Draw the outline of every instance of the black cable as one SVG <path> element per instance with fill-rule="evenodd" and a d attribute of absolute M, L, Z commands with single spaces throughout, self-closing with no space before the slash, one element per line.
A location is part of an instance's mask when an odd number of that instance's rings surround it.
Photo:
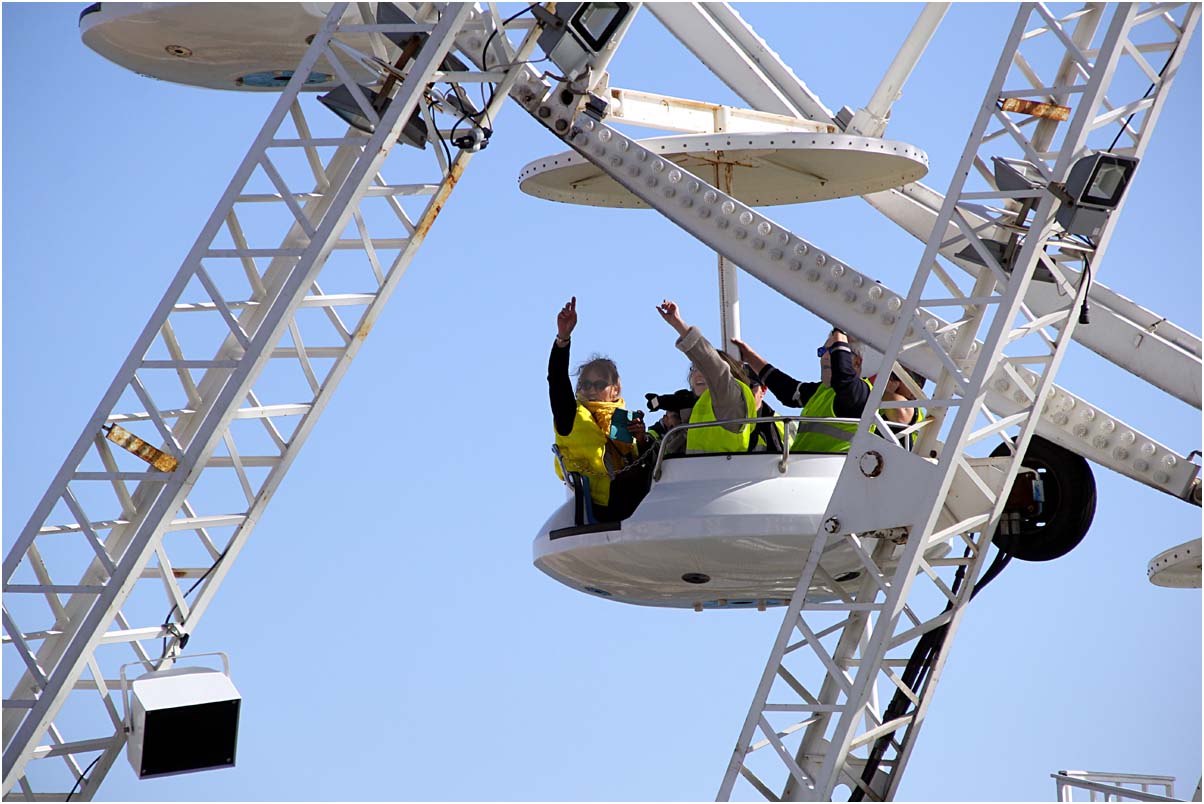
<path fill-rule="evenodd" d="M 226 556 L 230 548 L 228 547 L 218 557 L 210 567 L 181 596 L 186 599 L 216 568 Z M 172 626 L 172 617 L 178 609 L 178 604 L 174 604 L 163 622 L 163 628 L 169 630 Z M 162 637 L 162 654 L 159 660 L 160 665 L 167 655 L 167 633 Z M 178 635 L 181 649 L 185 647 L 189 638 L 188 634 Z"/>
<path fill-rule="evenodd" d="M 488 56 L 488 50 L 494 38 L 500 30 L 503 30 L 505 25 L 516 19 L 520 16 L 532 10 L 539 3 L 531 3 L 523 9 L 507 18 L 499 26 L 495 27 L 487 39 L 483 48 L 481 60 L 482 70 L 487 72 L 489 68 L 487 60 Z M 490 92 L 489 99 L 483 103 L 483 107 L 482 114 L 484 114 L 493 101 L 496 90 L 496 84 L 490 83 Z"/>
<path fill-rule="evenodd" d="M 429 102 L 427 108 L 434 130 L 434 137 L 441 145 L 445 153 L 449 170 L 450 170 L 453 159 L 444 137 L 439 134 L 437 122 L 435 115 L 434 102 Z"/>
<path fill-rule="evenodd" d="M 77 779 L 73 787 L 64 800 L 69 802 L 85 780 L 88 773 L 105 754 L 102 752 L 85 768 Z"/>
<path fill-rule="evenodd" d="M 1090 258 L 1084 254 L 1084 269 L 1081 281 L 1086 283 L 1086 291 L 1083 296 L 1083 300 L 1080 308 L 1078 322 L 1080 324 L 1086 325 L 1090 323 L 1089 297 L 1089 293 L 1092 280 L 1092 272 Z"/>
<path fill-rule="evenodd" d="M 1128 127 L 1133 118 L 1139 110 L 1136 110 L 1128 116 L 1120 127 L 1114 139 L 1106 151 L 1111 152 L 1118 142 L 1121 136 Z M 1174 56 L 1173 49 L 1167 60 L 1159 71 L 1158 78 L 1161 79 L 1171 60 Z M 1141 100 L 1145 99 L 1155 87 L 1157 82 L 1152 82 L 1143 95 Z"/>
<path fill-rule="evenodd" d="M 917 696 L 923 696 L 921 685 L 925 684 L 943 645 L 948 629 L 947 623 L 921 635 L 901 676 L 901 680 L 907 688 L 917 691 Z M 861 780 L 869 787 L 892 740 L 892 734 L 887 733 L 878 739 L 869 753 Z M 1003 570 L 1011 560 L 1011 555 L 1000 550 L 971 592 L 970 601 Z M 898 688 L 883 715 L 883 723 L 903 717 L 911 700 Z M 958 569 L 950 591 L 956 595 L 961 587 L 964 577 L 966 565 L 962 564 Z M 866 792 L 860 787 L 854 787 L 848 801 L 863 801 Z M 943 611 L 948 612 L 953 605 L 951 600 Z M 968 549 L 963 557 L 969 557 Z"/>
<path fill-rule="evenodd" d="M 457 143 L 456 133 L 461 124 L 470 119 L 476 127 L 482 130 L 486 143 L 492 134 L 492 130 L 488 116 L 488 108 L 493 102 L 496 92 L 496 84 L 489 82 L 490 90 L 489 98 L 485 100 L 483 86 L 481 87 L 482 109 L 474 114 L 467 109 L 465 99 L 460 93 L 458 85 L 449 83 L 451 90 L 457 101 L 456 105 L 461 113 L 449 132 L 449 140 L 460 149 L 466 147 Z M 481 62 L 483 71 L 488 71 L 488 50 L 494 38 L 506 25 L 534 8 L 538 4 L 532 3 L 504 20 L 491 32 L 482 49 Z M 517 66 L 512 64 L 507 69 Z M 449 153 L 449 164 L 451 158 Z"/>
<path fill-rule="evenodd" d="M 1080 310 L 1078 323 L 1083 324 L 1090 324 L 1089 295 L 1088 297 L 1093 276 L 1090 258 L 1085 252 L 1083 255 L 1084 266 L 1084 270 L 1081 276 L 1080 284 L 1086 282 L 1086 290 Z M 1096 245 L 1088 236 L 1075 234 L 1074 237 L 1093 251 L 1096 249 Z"/>

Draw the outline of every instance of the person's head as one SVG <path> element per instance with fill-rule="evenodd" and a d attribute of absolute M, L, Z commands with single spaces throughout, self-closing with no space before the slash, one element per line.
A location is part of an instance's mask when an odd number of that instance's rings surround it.
<path fill-rule="evenodd" d="M 826 385 L 830 385 L 831 379 L 831 348 L 838 343 L 846 343 L 853 355 L 853 369 L 855 374 L 860 375 L 862 364 L 862 352 L 860 340 L 848 335 L 838 328 L 832 328 L 824 344 L 819 350 L 819 357 L 821 365 L 821 382 Z"/>
<path fill-rule="evenodd" d="M 755 402 L 755 408 L 759 411 L 761 405 L 765 395 L 766 389 L 759 378 L 757 373 L 750 364 L 746 363 L 742 364 L 743 373 L 748 377 L 748 384 L 754 396 Z"/>
<path fill-rule="evenodd" d="M 578 400 L 584 402 L 616 402 L 621 396 L 621 384 L 616 364 L 612 360 L 601 355 L 595 355 L 579 366 L 577 371 L 578 377 L 576 392 Z"/>
<path fill-rule="evenodd" d="M 692 391 L 699 397 L 709 389 L 704 375 L 695 365 L 691 365 L 688 372 L 687 381 Z M 719 356 L 729 367 L 734 378 L 747 384 L 749 379 L 742 364 L 734 358 L 724 352 L 718 352 Z"/>
<path fill-rule="evenodd" d="M 915 399 L 916 397 L 900 379 L 897 373 L 892 372 L 888 381 L 887 392 L 898 394 L 908 399 Z M 925 378 L 917 372 L 908 369 L 904 369 L 918 387 L 922 389 L 925 383 Z"/>

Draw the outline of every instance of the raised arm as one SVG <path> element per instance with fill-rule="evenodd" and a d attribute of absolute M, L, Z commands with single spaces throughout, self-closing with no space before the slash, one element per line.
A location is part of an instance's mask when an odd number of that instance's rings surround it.
<path fill-rule="evenodd" d="M 712 408 L 718 420 L 747 418 L 748 414 L 743 391 L 733 375 L 732 370 L 698 328 L 687 325 L 681 317 L 679 308 L 674 302 L 666 300 L 656 308 L 663 319 L 672 326 L 679 335 L 675 345 L 687 356 L 704 377 L 711 395 Z M 739 430 L 742 425 L 731 424 L 722 426 L 734 432 Z"/>
<path fill-rule="evenodd" d="M 567 436 L 571 432 L 576 413 L 576 400 L 569 374 L 570 335 L 577 323 L 576 302 L 574 295 L 557 315 L 557 335 L 549 355 L 548 374 L 549 397 L 556 432 L 563 436 Z"/>
<path fill-rule="evenodd" d="M 859 376 L 852 349 L 848 346 L 848 338 L 842 331 L 834 330 L 824 345 L 829 349 L 831 373 L 830 384 L 835 393 L 834 412 L 838 417 L 849 418 L 860 418 L 869 397 L 869 386 Z"/>
<path fill-rule="evenodd" d="M 768 364 L 766 360 L 748 345 L 739 339 L 731 338 L 732 342 L 738 349 L 740 353 L 742 362 L 748 363 L 759 375 Z"/>

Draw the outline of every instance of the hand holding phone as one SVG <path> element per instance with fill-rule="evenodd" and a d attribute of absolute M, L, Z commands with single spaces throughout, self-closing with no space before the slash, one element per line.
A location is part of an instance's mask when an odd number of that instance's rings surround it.
<path fill-rule="evenodd" d="M 633 437 L 628 430 L 628 425 L 631 420 L 629 411 L 618 407 L 613 413 L 609 431 L 609 438 L 613 440 L 628 443 L 633 442 Z"/>

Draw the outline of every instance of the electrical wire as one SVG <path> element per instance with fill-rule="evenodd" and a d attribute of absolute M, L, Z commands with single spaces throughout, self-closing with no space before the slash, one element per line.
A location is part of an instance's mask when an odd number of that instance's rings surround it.
<path fill-rule="evenodd" d="M 1079 313 L 1079 324 L 1090 324 L 1089 293 L 1093 275 L 1090 257 L 1085 252 L 1082 256 L 1084 263 L 1084 268 L 1080 280 L 1080 285 L 1086 282 L 1086 292 Z M 1096 245 L 1090 238 L 1084 235 L 1072 234 L 1075 239 L 1088 247 L 1094 252 Z"/>
<path fill-rule="evenodd" d="M 85 780 L 88 774 L 104 755 L 103 751 L 85 768 L 77 779 L 71 790 L 66 796 L 65 801 L 69 802 Z"/>
<path fill-rule="evenodd" d="M 1133 118 L 1140 110 L 1136 110 L 1128 116 L 1120 127 L 1114 139 L 1108 148 L 1106 152 L 1112 152 L 1119 140 L 1121 136 L 1128 128 L 1129 124 Z M 1174 56 L 1173 50 L 1158 73 L 1158 79 L 1161 79 L 1171 60 Z M 1158 82 L 1152 82 L 1140 100 L 1144 100 L 1155 87 Z"/>
<path fill-rule="evenodd" d="M 917 642 L 900 679 L 907 688 L 917 691 L 919 697 L 924 693 L 921 687 L 925 684 L 943 646 L 948 630 L 947 623 L 922 635 Z M 867 787 L 871 785 L 883 758 L 892 741 L 892 734 L 888 733 L 879 738 L 874 744 L 867 759 L 861 779 Z M 991 564 L 976 584 L 970 595 L 970 601 L 997 576 L 1011 560 L 1011 555 L 999 550 Z M 905 716 L 911 699 L 898 688 L 883 715 L 883 723 Z M 962 564 L 957 570 L 950 591 L 956 596 L 964 579 L 966 565 Z M 863 801 L 866 791 L 859 786 L 852 790 L 848 801 Z M 951 600 L 943 611 L 949 612 L 953 605 Z M 969 557 L 968 547 L 963 557 Z"/>
<path fill-rule="evenodd" d="M 218 557 L 210 567 L 183 593 L 182 598 L 186 599 L 216 568 L 226 556 L 230 548 L 228 546 Z M 178 604 L 174 604 L 163 622 L 163 628 L 168 629 L 172 627 L 171 619 L 178 609 Z M 162 637 L 162 654 L 159 660 L 160 664 L 167 656 L 167 633 Z M 180 640 L 180 648 L 185 647 L 189 638 L 189 634 L 177 635 Z"/>
<path fill-rule="evenodd" d="M 503 20 L 500 26 L 495 27 L 488 37 L 482 50 L 481 62 L 483 71 L 489 71 L 488 58 L 489 47 L 494 38 L 505 26 L 519 17 L 531 11 L 539 3 L 531 3 L 518 12 Z M 488 101 L 484 101 L 481 115 L 485 114 L 488 108 L 493 102 L 496 90 L 496 84 L 490 82 L 490 93 Z M 512 69 L 516 65 L 508 65 L 507 70 Z"/>
<path fill-rule="evenodd" d="M 446 157 L 448 168 L 450 170 L 453 158 L 444 137 L 439 134 L 435 115 L 434 102 L 429 102 L 427 108 L 434 130 L 434 137 L 443 149 Z"/>

